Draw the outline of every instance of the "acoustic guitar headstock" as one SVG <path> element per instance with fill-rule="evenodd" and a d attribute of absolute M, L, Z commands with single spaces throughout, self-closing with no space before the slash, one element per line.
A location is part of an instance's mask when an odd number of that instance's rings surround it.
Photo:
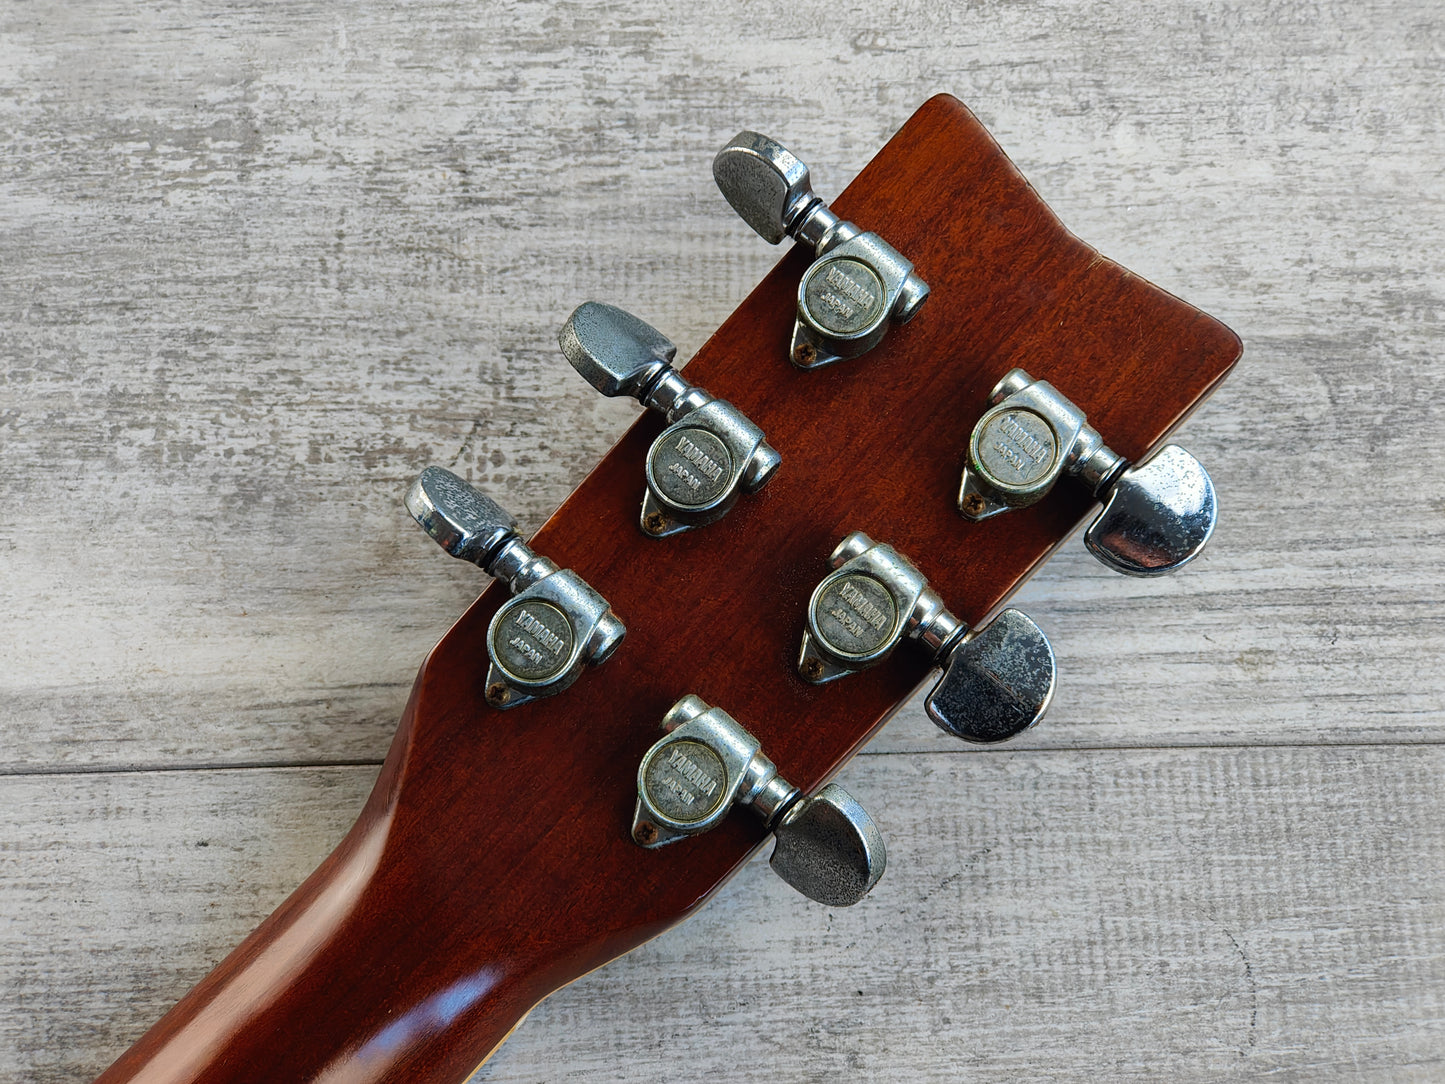
<path fill-rule="evenodd" d="M 806 172 L 748 133 L 728 145 L 715 169 L 760 234 L 788 227 L 801 241 L 692 359 L 660 376 L 672 358 L 664 336 L 597 306 L 583 307 L 563 328 L 563 352 L 601 391 L 653 400 L 649 410 L 530 542 L 531 548 L 587 581 L 627 626 L 627 638 L 605 664 L 591 668 L 563 694 L 500 713 L 485 705 L 486 628 L 509 594 L 501 585 L 490 588 L 434 652 L 419 682 L 414 712 L 414 756 L 432 750 L 469 779 L 470 798 L 455 796 L 447 838 L 468 840 L 505 879 L 469 867 L 468 905 L 518 916 L 511 956 L 544 939 L 555 966 L 569 956 L 577 974 L 685 915 L 727 878 L 765 837 L 763 818 L 726 814 L 708 831 L 659 848 L 646 816 L 635 840 L 638 768 L 676 702 L 690 694 L 738 721 L 789 784 L 804 794 L 815 792 L 931 672 L 935 654 L 905 642 L 882 663 L 822 685 L 799 674 L 809 603 L 841 541 L 858 531 L 907 559 L 963 627 L 980 628 L 1027 575 L 1087 517 L 1096 500 L 1093 486 L 1066 479 L 1030 507 L 973 522 L 960 512 L 960 490 L 975 424 L 990 410 L 990 393 L 1015 368 L 1058 389 L 1120 458 L 1141 462 L 1224 375 L 1239 355 L 1239 341 L 1223 326 L 1108 261 L 1064 230 L 973 118 L 951 98 L 926 104 L 829 208 L 809 193 Z M 649 466 L 663 474 L 665 455 L 648 456 L 661 431 L 692 432 L 669 411 L 691 387 L 733 405 L 782 460 L 714 522 L 679 532 L 654 501 L 639 516 Z M 871 349 L 823 366 L 852 345 L 816 332 L 828 300 L 814 244 L 840 221 L 876 235 L 913 265 L 868 281 L 852 258 L 832 285 L 844 301 L 887 310 Z M 697 437 L 671 459 L 697 476 L 725 457 Z M 401 802 L 413 796 L 435 829 L 433 796 L 409 764 Z M 799 318 L 800 280 L 806 276 L 819 312 L 812 325 Z M 538 931 L 546 913 L 566 916 L 557 929 Z M 608 357 L 627 359 L 606 376 L 595 371 Z"/>
<path fill-rule="evenodd" d="M 799 823 L 790 879 L 826 897 L 829 878 L 854 876 L 833 902 L 850 902 L 867 889 L 877 841 L 837 792 L 819 789 L 940 665 L 959 669 L 928 706 L 947 730 L 977 741 L 1003 737 L 1036 719 L 1052 688 L 1053 660 L 1036 625 L 1001 604 L 1089 516 L 1097 500 L 1118 494 L 1090 547 L 1126 571 L 1147 573 L 1185 560 L 1207 535 L 1214 509 L 1188 462 L 1166 454 L 1151 473 L 1131 475 L 1231 369 L 1241 343 L 1220 323 L 1117 266 L 1067 232 L 963 105 L 944 95 L 926 103 L 831 205 L 812 196 L 803 165 L 749 132 L 730 143 L 715 170 L 746 222 L 772 241 L 787 233 L 800 241 L 685 366 L 672 356 L 664 334 L 602 306 L 583 307 L 564 326 L 559 357 L 606 394 L 636 394 L 649 408 L 528 543 L 515 537 L 501 508 L 476 501 L 448 475 L 429 473 L 407 499 L 412 512 L 453 553 L 477 561 L 498 577 L 429 655 L 366 814 L 333 860 L 331 876 L 356 866 L 359 890 L 326 939 L 327 970 L 380 977 L 360 996 L 268 1020 L 227 1049 L 253 1070 L 288 1049 L 288 1076 L 334 1064 L 338 1049 L 314 1055 L 317 1030 L 367 1037 L 451 990 L 447 1019 L 385 1049 L 348 1039 L 349 1058 L 380 1057 L 378 1079 L 461 1079 L 543 995 L 678 922 L 720 886 L 789 815 Z M 656 791 L 639 803 L 639 769 L 666 724 L 675 729 L 671 774 L 653 764 Z M 278 929 L 323 905 L 325 867 L 274 918 Z M 831 871 L 806 868 L 830 837 L 851 839 L 859 859 Z M 715 807 L 712 786 L 762 815 Z M 645 318 L 646 299 L 606 298 Z M 810 611 L 810 600 L 831 573 L 832 592 Z"/>

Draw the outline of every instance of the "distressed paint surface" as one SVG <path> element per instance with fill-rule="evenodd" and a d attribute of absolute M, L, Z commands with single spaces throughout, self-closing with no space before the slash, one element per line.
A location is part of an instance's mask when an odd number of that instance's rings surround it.
<path fill-rule="evenodd" d="M 1445 722 L 1444 369 L 1440 359 L 1445 208 L 1441 16 L 1430 3 L 1079 5 L 792 5 L 92 5 L 62 12 L 14 4 L 0 13 L 0 810 L 6 825 L 0 856 L 0 1078 L 67 1081 L 100 1070 L 301 880 L 359 810 L 423 654 L 481 587 L 476 571 L 444 559 L 406 519 L 399 497 L 418 468 L 437 461 L 490 488 L 530 530 L 540 524 L 634 415 L 580 382 L 555 350 L 555 327 L 588 296 L 634 308 L 691 353 L 778 257 L 730 214 L 707 171 L 714 150 L 743 125 L 777 134 L 808 160 L 821 194 L 835 194 L 924 97 L 948 89 L 975 110 L 1067 224 L 1106 254 L 1231 324 L 1248 344 L 1237 373 L 1179 435 L 1213 472 L 1223 515 L 1212 549 L 1180 577 L 1149 583 L 1113 577 L 1071 544 L 1019 596 L 1060 654 L 1060 691 L 1046 724 L 1008 750 L 961 750 L 909 706 L 844 776 L 888 832 L 891 870 L 870 903 L 833 915 L 795 898 L 756 863 L 695 921 L 544 1002 L 482 1073 L 485 1080 L 660 1079 L 675 1065 L 762 1079 L 955 1079 L 959 1076 L 1438 1076 L 1445 925 L 1438 748 Z"/>

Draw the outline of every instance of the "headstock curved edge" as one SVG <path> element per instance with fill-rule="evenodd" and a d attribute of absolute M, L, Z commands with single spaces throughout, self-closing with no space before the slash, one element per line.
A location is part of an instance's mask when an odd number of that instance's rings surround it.
<path fill-rule="evenodd" d="M 1078 526 L 1093 505 L 1080 486 L 1062 485 L 1037 507 L 974 525 L 960 518 L 954 504 L 968 434 L 994 382 L 1015 364 L 1054 384 L 1083 409 L 1116 451 L 1136 459 L 1157 445 L 1235 364 L 1241 344 L 1229 329 L 1108 260 L 1067 232 L 963 105 L 944 94 L 927 102 L 832 205 L 842 215 L 879 232 L 914 262 L 934 293 L 917 318 L 864 358 L 810 373 L 794 369 L 785 356 L 805 253 L 790 252 L 684 368 L 687 379 L 740 406 L 785 458 L 774 481 L 714 525 L 657 542 L 636 530 L 644 453 L 662 423 L 642 416 L 535 536 L 533 546 L 604 593 L 630 630 L 617 654 L 562 695 L 498 714 L 484 704 L 485 628 L 507 591 L 492 584 L 426 659 L 376 790 L 348 839 L 291 899 L 102 1079 L 121 1081 L 148 1064 L 164 1079 L 462 1080 L 544 995 L 678 922 L 740 868 L 764 838 L 756 820 L 736 814 L 713 832 L 652 852 L 629 839 L 637 766 L 670 703 L 690 691 L 736 716 L 791 781 L 811 792 L 833 775 L 928 675 L 923 654 L 902 648 L 884 665 L 822 688 L 803 683 L 794 668 L 805 603 L 838 539 L 854 528 L 893 545 L 917 564 L 960 618 L 979 623 Z M 164 1053 L 216 1015 L 239 986 L 284 979 L 292 984 L 275 997 L 253 998 L 210 1039 L 206 1073 L 164 1071 Z M 341 997 L 324 988 L 328 976 L 347 976 Z M 637 298 L 602 299 L 649 314 Z"/>

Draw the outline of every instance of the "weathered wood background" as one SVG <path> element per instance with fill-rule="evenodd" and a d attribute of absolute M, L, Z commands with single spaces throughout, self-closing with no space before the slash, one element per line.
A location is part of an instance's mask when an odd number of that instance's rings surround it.
<path fill-rule="evenodd" d="M 713 1080 L 1200 1079 L 1438 1079 L 1445 1074 L 1445 479 L 1445 16 L 1434 1 L 885 4 L 376 3 L 267 5 L 203 2 L 0 6 L 0 1079 L 68 1082 L 100 1071 L 286 895 L 337 841 L 368 791 L 422 655 L 481 587 L 478 573 L 443 557 L 408 521 L 399 498 L 417 469 L 438 462 L 470 475 L 535 528 L 625 427 L 636 407 L 599 399 L 557 354 L 555 328 L 577 302 L 593 297 L 634 308 L 691 352 L 778 257 L 737 220 L 712 187 L 710 157 L 740 126 L 776 133 L 807 159 L 823 195 L 835 193 L 927 95 L 948 89 L 971 105 L 1069 226 L 1113 258 L 1230 323 L 1247 341 L 1237 373 L 1180 434 L 1215 475 L 1223 516 L 1213 547 L 1191 570 L 1159 583 L 1118 578 L 1071 545 L 1019 597 L 1054 639 L 1062 678 L 1047 724 L 1010 748 L 962 748 L 909 706 L 842 777 L 885 827 L 891 868 L 869 902 L 843 913 L 808 904 L 755 862 L 692 922 L 545 1001 L 477 1077 L 478 1081 Z"/>

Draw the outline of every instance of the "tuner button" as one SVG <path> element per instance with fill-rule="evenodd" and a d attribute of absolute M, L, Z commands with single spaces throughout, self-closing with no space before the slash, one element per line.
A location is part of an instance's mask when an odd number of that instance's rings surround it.
<path fill-rule="evenodd" d="M 973 427 L 957 505 L 964 516 L 975 522 L 1041 501 L 1063 473 L 1079 479 L 1106 503 L 1104 509 L 1085 533 L 1086 547 L 1105 565 L 1124 574 L 1147 576 L 1169 573 L 1195 558 L 1211 536 L 1217 517 L 1216 495 L 1207 472 L 1192 455 L 1175 445 L 1167 445 L 1145 463 L 1132 466 L 1107 446 L 1079 408 L 1048 383 L 1035 380 L 1021 369 L 1012 369 L 995 387 L 988 398 L 991 406 Z"/>
<path fill-rule="evenodd" d="M 992 743 L 1004 741 L 1035 725 L 1044 714 L 1052 698 L 1056 676 L 1055 658 L 1046 636 L 1032 619 L 1014 608 L 1003 610 L 990 624 L 968 635 L 950 653 L 943 676 L 924 701 L 927 714 L 945 732 L 971 742 Z"/>
<path fill-rule="evenodd" d="M 496 503 L 444 468 L 428 467 L 411 487 L 404 502 L 414 518 L 449 554 L 472 562 L 508 585 L 514 597 L 498 608 L 487 629 L 489 663 L 483 695 L 492 707 L 506 709 L 561 692 L 577 679 L 585 665 L 598 665 L 610 657 L 625 636 L 625 627 L 603 598 L 576 574 L 535 553 L 517 537 L 515 521 Z"/>
<path fill-rule="evenodd" d="M 1170 573 L 1198 556 L 1209 539 L 1217 521 L 1216 494 L 1208 473 L 1194 456 L 1176 445 L 1167 445 L 1143 464 L 1126 468 L 1110 486 L 1103 511 L 1085 533 L 1085 545 L 1102 563 L 1122 573 L 1141 577 Z"/>
<path fill-rule="evenodd" d="M 447 552 L 453 556 L 485 567 L 506 541 L 516 537 L 516 521 L 502 507 L 451 472 L 439 467 L 429 467 L 422 472 L 406 494 L 405 506 L 417 523 Z"/>
<path fill-rule="evenodd" d="M 926 709 L 936 725 L 955 736 L 974 742 L 1000 742 L 1037 723 L 1052 698 L 1055 675 L 1054 657 L 1046 636 L 1030 618 L 1016 609 L 1005 609 L 991 624 L 971 632 L 945 606 L 920 572 L 891 546 L 875 543 L 861 532 L 851 532 L 828 559 L 834 570 L 820 582 L 810 599 L 798 664 L 799 675 L 812 684 L 824 684 L 880 663 L 903 638 L 919 642 L 945 671 L 926 701 Z"/>
<path fill-rule="evenodd" d="M 854 905 L 863 899 L 883 875 L 886 865 L 886 851 L 880 831 L 866 810 L 840 785 L 829 783 L 814 796 L 794 802 L 774 828 L 776 842 L 770 865 L 783 880 L 807 897 L 825 905 L 839 907 Z"/>
<path fill-rule="evenodd" d="M 781 462 L 781 455 L 765 442 L 763 431 L 732 405 L 687 382 L 670 365 L 677 349 L 663 335 L 638 318 L 613 306 L 588 301 L 570 315 L 559 336 L 560 345 L 571 363 L 594 387 L 608 395 L 630 394 L 667 419 L 669 426 L 654 440 L 644 464 L 646 486 L 639 523 L 643 532 L 656 539 L 717 521 L 730 510 L 740 493 L 755 493 L 770 480 Z"/>
<path fill-rule="evenodd" d="M 776 244 L 789 235 L 813 248 L 817 258 L 800 280 L 797 296 L 797 316 L 788 356 L 799 368 L 812 369 L 866 353 L 882 340 L 890 322 L 905 323 L 915 315 L 928 296 L 929 287 L 913 270 L 913 264 L 879 236 L 841 219 L 812 191 L 808 168 L 782 145 L 756 132 L 744 131 L 723 148 L 713 162 L 714 177 L 722 193 L 742 219 L 769 243 Z"/>
<path fill-rule="evenodd" d="M 740 217 L 770 244 L 780 244 L 799 215 L 814 199 L 807 167 L 778 142 L 756 132 L 745 131 L 740 133 L 719 152 L 713 163 L 713 174 L 720 191 Z"/>
<path fill-rule="evenodd" d="M 609 397 L 628 395 L 641 399 L 669 368 L 676 354 L 676 346 L 652 326 L 623 309 L 596 302 L 585 302 L 570 315 L 559 333 L 559 345 L 572 366 L 598 391 Z"/>
<path fill-rule="evenodd" d="M 653 850 L 712 829 L 722 821 L 734 805 L 747 805 L 777 837 L 771 866 L 784 880 L 812 899 L 833 906 L 849 906 L 862 899 L 882 875 L 887 860 L 882 838 L 868 813 L 842 788 L 829 783 L 812 798 L 802 798 L 798 789 L 780 776 L 773 762 L 763 755 L 758 740 L 722 709 L 710 706 L 694 694 L 685 695 L 670 708 L 661 722 L 665 735 L 644 754 L 637 773 L 637 796 L 631 833 L 636 844 Z"/>

